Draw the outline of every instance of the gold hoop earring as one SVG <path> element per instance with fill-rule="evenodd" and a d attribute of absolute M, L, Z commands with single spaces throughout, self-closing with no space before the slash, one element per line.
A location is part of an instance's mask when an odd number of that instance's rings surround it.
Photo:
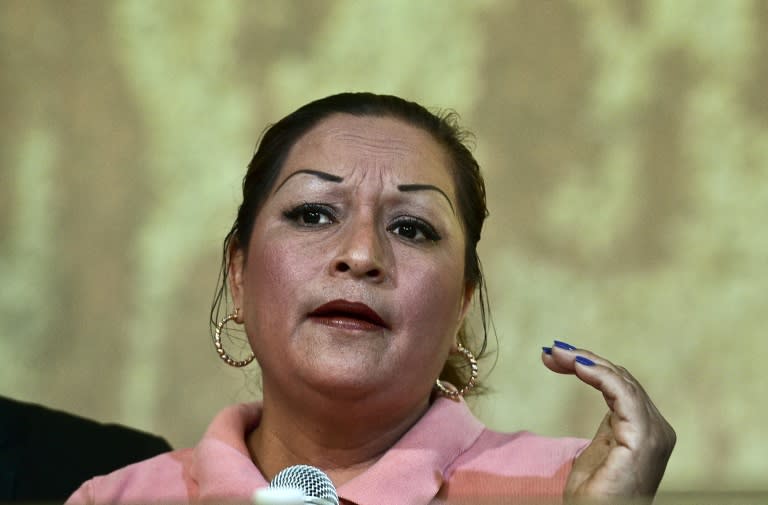
<path fill-rule="evenodd" d="M 453 400 L 457 400 L 476 385 L 478 381 L 478 364 L 476 359 L 472 352 L 467 349 L 458 343 L 457 352 L 463 354 L 470 364 L 470 377 L 465 385 L 459 389 L 450 389 L 445 387 L 441 382 L 439 378 L 436 380 L 435 385 L 440 394 Z"/>
<path fill-rule="evenodd" d="M 221 340 L 221 334 L 225 326 L 229 321 L 236 320 L 239 314 L 239 308 L 236 308 L 234 313 L 228 315 L 217 324 L 213 339 L 214 341 L 214 345 L 219 356 L 224 362 L 231 366 L 240 368 L 246 366 L 254 360 L 255 356 L 253 352 L 248 357 L 243 360 L 234 360 L 224 349 Z"/>

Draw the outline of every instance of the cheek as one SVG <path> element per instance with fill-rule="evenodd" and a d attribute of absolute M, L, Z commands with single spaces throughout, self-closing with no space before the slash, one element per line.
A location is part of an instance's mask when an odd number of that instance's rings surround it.
<path fill-rule="evenodd" d="M 297 254 L 295 245 L 276 240 L 266 240 L 253 245 L 249 253 L 245 282 L 246 302 L 254 312 L 260 313 L 260 320 L 276 312 L 273 307 L 278 307 L 284 310 L 288 306 L 288 302 L 296 299 L 297 292 L 306 280 L 310 266 L 304 257 Z"/>
<path fill-rule="evenodd" d="M 462 307 L 463 279 L 457 272 L 463 272 L 462 265 L 451 265 L 441 264 L 432 265 L 419 271 L 414 271 L 409 275 L 404 276 L 402 295 L 400 302 L 402 312 L 406 317 L 404 323 L 407 327 L 413 328 L 421 337 L 430 337 L 429 340 L 440 341 L 447 339 L 452 342 L 458 329 L 460 312 Z"/>

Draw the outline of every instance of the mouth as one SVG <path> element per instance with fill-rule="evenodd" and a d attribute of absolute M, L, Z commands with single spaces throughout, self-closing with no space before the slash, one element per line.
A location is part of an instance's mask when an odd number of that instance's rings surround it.
<path fill-rule="evenodd" d="M 334 300 L 316 308 L 309 314 L 309 318 L 321 324 L 345 329 L 369 331 L 384 329 L 390 329 L 388 325 L 378 313 L 364 303 L 352 302 L 345 300 Z"/>

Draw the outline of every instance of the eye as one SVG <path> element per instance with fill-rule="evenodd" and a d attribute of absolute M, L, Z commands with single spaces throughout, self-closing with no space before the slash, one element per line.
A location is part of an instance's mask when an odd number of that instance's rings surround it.
<path fill-rule="evenodd" d="M 304 203 L 285 212 L 284 216 L 298 225 L 304 227 L 312 227 L 329 225 L 336 222 L 336 220 L 333 209 L 325 205 L 312 203 Z"/>
<path fill-rule="evenodd" d="M 431 225 L 421 219 L 410 217 L 400 217 L 392 224 L 387 229 L 387 230 L 407 240 L 415 242 L 423 242 L 427 241 L 434 242 L 441 240 L 441 236 L 437 232 Z"/>

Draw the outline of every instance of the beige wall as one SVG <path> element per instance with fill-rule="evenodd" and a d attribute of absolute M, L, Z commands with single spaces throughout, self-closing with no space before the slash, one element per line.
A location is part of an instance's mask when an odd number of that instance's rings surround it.
<path fill-rule="evenodd" d="M 768 354 L 766 295 L 768 272 L 768 2 L 764 1 L 398 1 L 48 1 L 4 0 L 0 10 L 0 393 L 162 433 L 178 446 L 193 444 L 219 406 L 258 396 L 257 373 L 230 370 L 216 358 L 208 336 L 207 317 L 217 273 L 220 243 L 234 216 L 243 168 L 263 127 L 308 100 L 342 90 L 368 90 L 399 94 L 433 106 L 456 108 L 477 136 L 477 153 L 487 177 L 491 214 L 481 247 L 498 334 L 497 365 L 487 381 L 494 391 L 475 405 L 476 412 L 495 428 L 590 436 L 604 413 L 600 395 L 572 378 L 552 375 L 539 363 L 539 350 L 556 336 L 591 349 L 632 370 L 679 432 L 679 442 L 662 489 L 765 489 L 768 472 L 764 359 Z"/>

